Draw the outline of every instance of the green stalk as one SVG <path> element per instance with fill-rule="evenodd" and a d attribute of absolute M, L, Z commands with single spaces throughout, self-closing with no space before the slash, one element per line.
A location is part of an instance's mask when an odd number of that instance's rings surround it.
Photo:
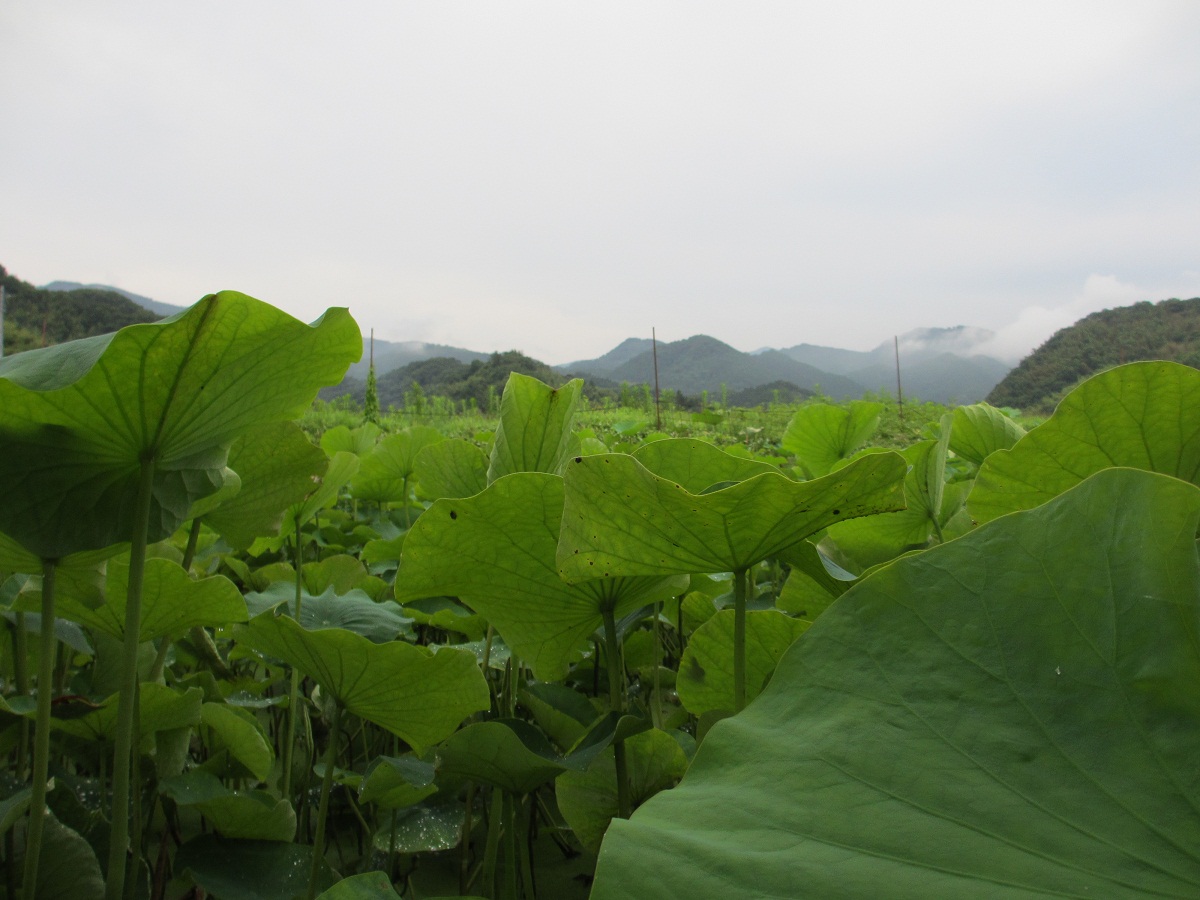
<path fill-rule="evenodd" d="M 734 610 L 735 617 L 734 622 L 733 648 L 734 654 L 733 664 L 734 668 L 734 713 L 739 712 L 744 708 L 746 700 L 745 653 L 746 638 L 747 568 L 733 571 L 735 605 Z"/>
<path fill-rule="evenodd" d="M 299 700 L 299 672 L 293 667 L 290 674 L 289 699 L 286 730 L 283 743 L 281 795 L 284 799 L 289 799 L 291 786 L 293 751 L 296 732 L 296 710 Z M 302 563 L 303 557 L 302 548 L 301 522 L 297 520 L 295 528 L 295 574 L 294 613 L 297 623 L 299 621 L 302 599 Z"/>
<path fill-rule="evenodd" d="M 652 694 L 651 717 L 654 728 L 661 730 L 662 722 L 660 671 L 663 659 L 663 653 L 660 629 L 660 619 L 662 604 L 661 601 L 654 603 L 652 625 L 654 660 L 654 667 L 652 683 Z"/>
<path fill-rule="evenodd" d="M 499 842 L 503 826 L 504 794 L 502 789 L 494 786 L 492 793 L 487 838 L 482 866 L 483 882 L 480 889 L 484 895 L 490 897 L 495 897 L 496 874 Z"/>
<path fill-rule="evenodd" d="M 135 700 L 138 689 L 137 657 L 140 633 L 141 605 L 155 465 L 153 457 L 148 455 L 141 462 L 140 477 L 131 539 L 130 566 L 127 593 L 121 681 L 119 694 L 112 776 L 112 823 L 106 884 L 106 900 L 119 900 L 123 897 L 128 847 L 129 805 L 131 770 L 130 762 L 133 746 Z"/>
<path fill-rule="evenodd" d="M 607 671 L 609 676 L 610 704 L 614 712 L 623 712 L 625 708 L 625 683 L 623 662 L 617 635 L 614 610 L 611 605 L 606 603 L 602 612 L 605 631 Z M 628 772 L 624 740 L 615 740 L 613 744 L 615 761 L 618 805 L 618 817 L 628 819 L 631 813 Z"/>
<path fill-rule="evenodd" d="M 317 894 L 320 870 L 320 863 L 324 856 L 325 830 L 334 771 L 340 739 L 340 730 L 342 714 L 342 703 L 334 700 L 334 713 L 325 760 L 325 767 L 319 803 L 315 837 L 313 845 L 312 862 L 306 900 L 314 900 Z"/>
<path fill-rule="evenodd" d="M 15 615 L 15 624 L 12 637 L 14 654 L 14 679 L 18 694 L 27 697 L 30 693 L 28 673 L 28 658 L 26 622 L 24 612 L 17 611 Z M 20 721 L 20 737 L 17 749 L 17 777 L 23 780 L 28 760 L 29 726 L 28 720 L 22 717 Z"/>
<path fill-rule="evenodd" d="M 57 645 L 54 628 L 55 561 L 43 561 L 42 607 L 36 721 L 31 799 L 29 810 L 30 819 L 27 834 L 23 886 L 23 896 L 31 898 L 35 897 L 45 816 L 49 755 L 53 671 Z"/>

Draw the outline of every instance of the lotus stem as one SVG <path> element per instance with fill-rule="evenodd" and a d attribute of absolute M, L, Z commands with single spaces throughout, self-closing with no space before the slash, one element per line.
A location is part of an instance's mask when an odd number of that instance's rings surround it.
<path fill-rule="evenodd" d="M 288 799 L 290 795 L 292 772 L 293 750 L 296 737 L 296 710 L 299 700 L 299 672 L 293 667 L 290 672 L 289 695 L 286 730 L 283 743 L 281 794 L 284 799 Z M 295 529 L 294 559 L 295 567 L 294 616 L 299 623 L 302 600 L 302 567 L 303 559 L 301 521 L 297 518 Z"/>
<path fill-rule="evenodd" d="M 312 861 L 306 900 L 313 900 L 317 896 L 321 862 L 324 857 L 325 831 L 334 772 L 337 756 L 343 707 L 340 701 L 334 700 L 334 712 L 324 764 L 324 770 L 314 842 L 312 848 Z"/>
<path fill-rule="evenodd" d="M 54 561 L 43 561 L 42 606 L 36 720 L 31 798 L 30 802 L 23 884 L 23 896 L 31 898 L 35 897 L 45 816 L 49 755 L 51 710 L 53 674 L 57 644 L 54 628 L 55 578 L 56 566 Z"/>
<path fill-rule="evenodd" d="M 610 705 L 615 712 L 623 712 L 625 708 L 625 686 L 624 669 L 615 621 L 615 614 L 611 604 L 605 604 L 602 614 L 605 628 L 606 654 L 610 693 Z M 618 805 L 618 817 L 628 819 L 631 813 L 631 803 L 629 794 L 628 769 L 624 741 L 619 738 L 613 742 Z"/>
<path fill-rule="evenodd" d="M 105 900 L 119 900 L 123 897 L 128 847 L 130 780 L 138 677 L 137 662 L 140 633 L 140 615 L 155 467 L 153 455 L 141 460 L 140 477 L 131 539 L 130 564 L 126 603 L 121 683 L 119 694 L 112 776 L 112 820 Z"/>
<path fill-rule="evenodd" d="M 746 705 L 746 679 L 745 666 L 746 632 L 747 580 L 748 569 L 743 568 L 733 572 L 734 588 L 734 625 L 733 648 L 734 686 L 734 712 L 740 712 Z"/>

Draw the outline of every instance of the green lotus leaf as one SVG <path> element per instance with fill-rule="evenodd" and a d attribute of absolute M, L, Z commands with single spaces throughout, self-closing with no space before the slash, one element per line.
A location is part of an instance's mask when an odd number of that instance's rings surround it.
<path fill-rule="evenodd" d="M 139 642 L 154 640 L 160 637 L 183 634 L 192 627 L 224 625 L 246 620 L 246 606 L 241 594 L 230 580 L 220 575 L 194 580 L 175 562 L 160 557 L 146 560 L 143 582 Z M 107 603 L 92 610 L 70 596 L 63 596 L 56 603 L 57 612 L 61 616 L 120 639 L 124 637 L 129 560 L 128 553 L 108 561 L 106 587 Z"/>
<path fill-rule="evenodd" d="M 71 900 L 82 897 L 99 897 L 103 895 L 104 881 L 101 868 L 94 849 L 85 837 L 72 828 L 64 824 L 52 813 L 47 811 L 39 862 L 36 900 Z"/>
<path fill-rule="evenodd" d="M 679 665 L 677 688 L 680 701 L 693 716 L 716 710 L 731 710 L 735 709 L 733 668 L 734 640 L 734 612 L 731 608 L 719 611 L 691 635 Z M 811 622 L 794 618 L 776 610 L 749 611 L 746 616 L 747 701 L 752 700 L 762 690 L 783 653 L 809 626 Z"/>
<path fill-rule="evenodd" d="M 312 846 L 279 841 L 225 839 L 211 834 L 205 834 L 188 841 L 180 847 L 175 856 L 174 868 L 177 873 L 186 873 L 211 896 L 226 900 L 292 900 L 305 895 L 308 885 L 312 856 Z M 320 864 L 318 889 L 325 890 L 337 883 L 340 877 L 322 860 Z"/>
<path fill-rule="evenodd" d="M 703 496 L 692 495 L 674 482 L 656 476 L 629 455 L 611 454 L 575 458 L 566 473 L 565 507 L 557 555 L 560 573 L 568 582 L 603 576 L 742 571 L 839 520 L 902 508 L 905 462 L 897 453 L 872 453 L 821 479 L 798 484 L 782 475 L 764 474 Z"/>
<path fill-rule="evenodd" d="M 416 458 L 423 448 L 446 439 L 438 430 L 427 426 L 414 426 L 384 438 L 377 444 L 374 452 L 363 458 L 358 473 L 351 482 L 351 492 L 357 499 L 381 502 L 408 502 L 407 492 L 413 480 Z"/>
<path fill-rule="evenodd" d="M 995 451 L 1009 449 L 1026 434 L 1025 429 L 999 410 L 985 403 L 979 403 L 967 406 L 961 406 L 954 409 L 949 447 L 956 455 L 978 465 Z"/>
<path fill-rule="evenodd" d="M 871 437 L 879 425 L 883 404 L 877 402 L 856 400 L 845 406 L 822 404 L 805 405 L 795 414 L 785 430 L 781 443 L 782 449 L 796 456 L 798 462 L 809 478 L 827 475 L 839 461 L 849 457 Z"/>
<path fill-rule="evenodd" d="M 943 523 L 958 510 L 943 510 L 945 490 L 944 474 L 949 428 L 944 428 L 941 439 L 916 442 L 900 452 L 910 466 L 904 482 L 906 509 L 837 523 L 830 527 L 829 536 L 850 563 L 859 571 L 892 559 L 909 550 L 922 549 L 937 537 Z M 954 500 L 961 502 L 960 495 L 954 494 Z"/>
<path fill-rule="evenodd" d="M 422 495 L 430 499 L 471 497 L 483 490 L 487 485 L 488 459 L 480 448 L 467 440 L 446 440 L 425 447 L 418 453 L 415 464 L 415 472 Z"/>
<path fill-rule="evenodd" d="M 266 791 L 254 791 L 242 792 L 230 790 L 218 778 L 207 772 L 193 771 L 186 774 L 161 779 L 158 790 L 180 805 L 195 808 L 222 837 L 229 839 L 283 841 L 291 841 L 295 835 L 297 823 L 295 812 L 287 800 L 275 798 Z"/>
<path fill-rule="evenodd" d="M 346 878 L 318 896 L 317 900 L 394 900 L 399 897 L 387 873 L 380 871 L 372 871 Z"/>
<path fill-rule="evenodd" d="M 791 569 L 776 601 L 776 606 L 781 610 L 811 621 L 854 584 L 855 576 L 835 563 L 819 551 L 811 541 L 804 541 L 785 551 L 780 557 Z"/>
<path fill-rule="evenodd" d="M 397 811 L 394 830 L 387 820 L 375 833 L 372 839 L 372 847 L 381 854 L 387 854 L 394 846 L 395 852 L 412 854 L 448 850 L 459 845 L 465 818 L 465 804 L 443 801 L 417 804 Z"/>
<path fill-rule="evenodd" d="M 189 517 L 192 503 L 218 490 L 229 446 L 239 435 L 265 422 L 293 418 L 304 412 L 320 387 L 338 382 L 349 364 L 361 354 L 361 334 L 346 310 L 331 309 L 311 327 L 264 303 L 231 291 L 207 296 L 185 312 L 159 322 L 130 326 L 112 335 L 22 353 L 0 361 L 0 438 L 6 462 L 0 469 L 0 528 L 40 558 L 57 558 L 130 540 L 142 461 L 154 461 L 150 541 L 166 537 Z"/>
<path fill-rule="evenodd" d="M 235 637 L 261 652 L 285 661 L 311 678 L 349 711 L 382 727 L 405 740 L 418 752 L 448 737 L 469 714 L 489 708 L 489 690 L 472 654 L 448 649 L 434 654 L 423 648 L 400 642 L 380 644 L 336 627 L 309 632 L 290 618 L 268 612 L 254 618 L 248 625 L 235 626 Z"/>
<path fill-rule="evenodd" d="M 479 494 L 469 498 L 436 501 L 409 531 L 394 587 L 400 603 L 431 596 L 454 595 L 487 619 L 520 657 L 530 662 L 539 680 L 560 680 L 566 673 L 569 665 L 603 623 L 603 610 L 607 605 L 618 619 L 676 587 L 670 578 L 613 578 L 568 585 L 560 579 L 554 560 L 563 508 L 563 479 L 555 475 L 525 472 L 500 478 Z"/>
<path fill-rule="evenodd" d="M 530 713 L 537 724 L 548 737 L 564 750 L 576 744 L 598 717 L 597 709 L 587 696 L 561 683 L 529 682 L 519 692 L 520 702 Z"/>
<path fill-rule="evenodd" d="M 217 738 L 222 747 L 259 781 L 267 781 L 274 761 L 274 752 L 251 714 L 238 708 L 223 703 L 205 702 L 201 709 L 201 721 Z M 257 835 L 266 839 L 276 839 L 261 835 Z"/>
<path fill-rule="evenodd" d="M 118 544 L 99 550 L 82 552 L 59 559 L 55 564 L 56 594 L 58 598 L 68 597 L 89 608 L 94 608 L 104 603 L 104 562 L 110 557 L 126 549 L 128 545 Z M 43 571 L 43 561 L 6 535 L 0 533 L 0 573 L 18 573 L 41 575 Z"/>
<path fill-rule="evenodd" d="M 618 811 L 618 803 L 614 752 L 610 749 L 596 759 L 587 772 L 566 772 L 556 782 L 556 799 L 564 817 L 583 845 L 593 854 L 598 852 L 606 830 Z M 631 805 L 636 808 L 655 794 L 676 784 L 687 769 L 687 758 L 679 743 L 670 734 L 657 730 L 649 730 L 628 739 L 624 742 L 630 790 Z"/>
<path fill-rule="evenodd" d="M 282 521 L 281 533 L 289 537 L 294 533 L 296 523 L 306 523 L 322 510 L 335 504 L 342 489 L 348 484 L 358 471 L 360 466 L 359 458 L 348 452 L 338 451 L 333 455 L 319 484 L 307 497 L 304 501 L 289 508 Z"/>
<path fill-rule="evenodd" d="M 604 840 L 593 895 L 594 900 L 795 896 L 862 898 L 1063 897 L 1191 897 L 1200 893 L 1200 793 L 1195 751 L 1200 742 L 1200 575 L 1195 541 L 1200 490 L 1176 479 L 1125 468 L 1102 471 L 1046 505 L 996 520 L 955 541 L 886 565 L 845 594 L 785 653 L 768 688 L 741 715 L 719 722 L 706 737 L 680 787 L 652 799 L 627 822 L 615 822 Z"/>
<path fill-rule="evenodd" d="M 301 590 L 300 624 L 309 631 L 330 628 L 341 628 L 367 638 L 376 643 L 386 643 L 409 629 L 412 620 L 405 616 L 399 605 L 391 601 L 377 603 L 361 590 L 352 590 L 344 594 L 336 594 L 332 585 L 318 596 Z M 245 595 L 244 604 L 251 618 L 282 606 L 282 612 L 294 617 L 295 585 L 277 581 L 262 592 L 250 592 Z M 241 621 L 246 621 L 245 612 Z"/>
<path fill-rule="evenodd" d="M 152 738 L 154 732 L 194 726 L 200 723 L 203 692 L 200 688 L 190 688 L 181 693 L 164 685 L 149 682 L 141 684 L 138 709 L 139 715 L 139 730 L 143 739 Z M 86 740 L 111 743 L 116 730 L 118 697 L 114 694 L 93 710 L 79 717 L 66 719 L 55 718 L 52 725 L 61 731 Z"/>
<path fill-rule="evenodd" d="M 571 762 L 558 756 L 543 733 L 529 722 L 517 719 L 498 719 L 470 724 L 450 737 L 439 749 L 439 771 L 472 779 L 518 794 L 529 793 L 571 767 Z"/>
<path fill-rule="evenodd" d="M 1050 419 L 1021 439 L 1011 450 L 992 453 L 981 467 L 966 506 L 974 519 L 982 523 L 1016 510 L 1032 508 L 1056 496 L 1103 468 L 1122 466 L 1169 474 L 1193 483 L 1200 483 L 1200 371 L 1173 362 L 1137 362 L 1109 370 L 1085 381 L 1063 399 Z"/>
<path fill-rule="evenodd" d="M 500 422 L 497 428 L 488 467 L 487 478 L 489 484 L 506 475 L 523 472 L 560 473 L 571 454 L 573 436 L 570 426 L 582 392 L 583 380 L 575 379 L 555 390 L 535 378 L 512 372 L 501 399 Z"/>
<path fill-rule="evenodd" d="M 258 536 L 278 533 L 284 511 L 305 500 L 328 467 L 328 459 L 294 422 L 277 422 L 263 425 L 243 435 L 231 447 L 228 464 L 241 478 L 242 490 L 203 518 L 205 523 L 219 533 L 236 549 L 247 549 Z"/>
<path fill-rule="evenodd" d="M 394 809 L 413 805 L 438 792 L 434 779 L 436 771 L 433 765 L 411 756 L 399 757 L 378 757 L 368 768 L 359 786 L 359 802 L 364 803 L 370 802 L 386 809 Z"/>
<path fill-rule="evenodd" d="M 340 425 L 325 431 L 320 437 L 320 447 L 328 457 L 332 457 L 339 451 L 349 452 L 356 456 L 361 457 L 373 452 L 382 430 L 375 424 L 368 422 L 352 430 L 348 426 Z"/>
<path fill-rule="evenodd" d="M 653 473 L 678 484 L 691 493 L 700 494 L 717 484 L 742 481 L 764 473 L 780 473 L 778 468 L 766 463 L 734 456 L 704 441 L 689 439 L 666 439 L 648 443 L 635 450 L 632 456 Z"/>

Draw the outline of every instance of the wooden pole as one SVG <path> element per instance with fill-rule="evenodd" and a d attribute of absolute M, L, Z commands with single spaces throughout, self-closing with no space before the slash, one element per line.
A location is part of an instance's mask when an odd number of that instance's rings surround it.
<path fill-rule="evenodd" d="M 656 417 L 656 430 L 661 431 L 660 393 L 659 384 L 659 378 L 657 358 L 656 331 L 652 326 L 652 347 L 654 368 L 655 384 L 654 394 Z"/>

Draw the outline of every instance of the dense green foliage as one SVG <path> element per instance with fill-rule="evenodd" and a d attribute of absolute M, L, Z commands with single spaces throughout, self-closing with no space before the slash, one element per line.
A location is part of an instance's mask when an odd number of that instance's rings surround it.
<path fill-rule="evenodd" d="M 1113 366 L 1141 360 L 1169 360 L 1200 368 L 1200 297 L 1188 300 L 1172 299 L 1154 303 L 1148 301 L 1094 313 L 1059 331 L 1024 359 L 988 394 L 987 401 L 997 406 L 1015 407 L 1030 412 L 1050 412 L 1065 392 L 1087 377 Z"/>
<path fill-rule="evenodd" d="M 1200 730 L 1200 575 L 1194 538 L 1200 510 L 1200 372 L 1165 362 L 1120 367 L 1087 382 L 1032 432 L 986 403 L 955 409 L 875 400 L 737 410 L 726 393 L 657 426 L 645 391 L 621 390 L 625 405 L 587 403 L 582 386 L 507 372 L 502 392 L 482 375 L 503 356 L 463 367 L 489 391 L 451 419 L 429 411 L 445 399 L 411 382 L 402 412 L 364 423 L 362 407 L 323 404 L 299 427 L 292 420 L 362 352 L 357 324 L 341 309 L 308 326 L 246 296 L 224 292 L 167 321 L 19 355 L 0 365 L 0 604 L 12 652 L 0 654 L 0 726 L 6 778 L 0 785 L 1 889 L 9 900 L 75 896 L 272 900 L 454 896 L 584 898 L 816 896 L 1020 896 L 1048 885 L 1060 896 L 1192 896 L 1200 882 L 1194 746 Z"/>
<path fill-rule="evenodd" d="M 0 281 L 5 289 L 4 330 L 4 355 L 29 349 L 112 332 L 129 325 L 156 321 L 160 317 L 117 293 L 87 288 L 70 291 L 52 291 L 40 289 L 10 274 L 0 265 Z"/>

